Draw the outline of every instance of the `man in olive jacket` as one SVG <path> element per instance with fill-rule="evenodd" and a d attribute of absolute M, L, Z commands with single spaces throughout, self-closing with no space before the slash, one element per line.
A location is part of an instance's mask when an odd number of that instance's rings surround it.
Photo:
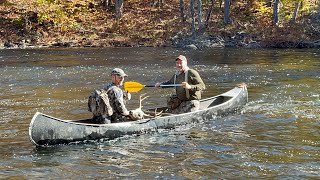
<path fill-rule="evenodd" d="M 181 86 L 176 86 L 176 95 L 171 96 L 168 100 L 168 106 L 170 111 L 175 114 L 195 111 L 199 110 L 200 104 L 199 100 L 201 99 L 201 91 L 205 89 L 205 85 L 198 72 L 194 69 L 190 69 L 187 65 L 187 60 L 185 56 L 179 55 L 176 59 L 176 72 L 170 80 L 166 82 L 160 83 L 156 83 L 155 87 L 161 87 L 162 85 L 175 84 L 181 84 Z"/>

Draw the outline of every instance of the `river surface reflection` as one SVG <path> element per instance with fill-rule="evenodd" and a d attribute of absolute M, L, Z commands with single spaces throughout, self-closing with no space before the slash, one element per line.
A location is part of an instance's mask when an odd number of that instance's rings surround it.
<path fill-rule="evenodd" d="M 0 113 L 1 117 L 0 122 L 0 178 L 19 178 L 35 179 L 39 178 L 100 179 L 198 179 L 231 178 L 249 179 L 256 178 L 316 178 L 320 176 L 320 124 L 320 50 L 225 49 L 188 51 L 169 48 L 81 48 L 77 49 L 56 49 L 0 50 Z M 33 115 L 38 111 L 64 119 L 83 119 L 91 116 L 87 109 L 87 97 L 92 90 L 101 87 L 110 81 L 110 72 L 115 67 L 121 67 L 129 76 L 127 80 L 152 85 L 159 81 L 167 80 L 173 74 L 175 65 L 174 58 L 180 54 L 185 54 L 189 59 L 189 66 L 198 70 L 208 87 L 202 97 L 207 97 L 221 93 L 242 82 L 249 84 L 249 102 L 239 114 L 191 125 L 178 127 L 173 130 L 160 130 L 156 133 L 125 137 L 110 141 L 100 141 L 95 143 L 64 145 L 41 148 L 35 148 L 29 140 L 28 127 Z M 134 93 L 132 99 L 128 105 L 130 109 L 138 107 L 138 94 L 146 93 L 150 96 L 144 103 L 144 107 L 154 107 L 164 104 L 168 95 L 172 93 L 172 89 L 156 90 L 152 88 L 145 88 L 138 93 Z"/>

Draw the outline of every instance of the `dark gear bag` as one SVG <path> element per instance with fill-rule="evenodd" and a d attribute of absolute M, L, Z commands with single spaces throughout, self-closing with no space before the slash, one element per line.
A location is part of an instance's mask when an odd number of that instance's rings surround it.
<path fill-rule="evenodd" d="M 169 109 L 173 110 L 177 108 L 181 103 L 182 102 L 178 97 L 177 95 L 173 95 L 169 97 L 167 101 L 167 105 Z"/>
<path fill-rule="evenodd" d="M 93 113 L 94 117 L 96 116 L 100 116 L 105 117 L 112 116 L 113 112 L 113 110 L 110 104 L 110 102 L 107 94 L 109 90 L 107 91 L 103 89 L 97 89 L 99 90 L 94 90 L 91 94 L 88 99 L 88 110 Z"/>

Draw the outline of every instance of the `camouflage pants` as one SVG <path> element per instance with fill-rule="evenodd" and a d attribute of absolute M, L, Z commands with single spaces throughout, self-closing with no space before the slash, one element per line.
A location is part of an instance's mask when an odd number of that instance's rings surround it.
<path fill-rule="evenodd" d="M 172 112 L 170 113 L 177 114 L 191 112 L 199 110 L 200 105 L 200 101 L 198 100 L 192 100 L 190 101 L 182 101 L 181 104 L 175 109 L 170 111 Z"/>
<path fill-rule="evenodd" d="M 95 116 L 92 118 L 92 122 L 98 124 L 106 124 L 122 122 L 131 121 L 131 119 L 129 117 L 121 115 L 121 114 L 114 113 L 110 118 L 110 116 L 108 117 L 104 117 L 100 115 L 101 116 Z"/>
<path fill-rule="evenodd" d="M 125 122 L 130 121 L 132 120 L 128 117 L 117 113 L 114 113 L 111 117 L 111 123 Z"/>
<path fill-rule="evenodd" d="M 110 117 L 104 117 L 100 115 L 101 116 L 93 116 L 92 121 L 92 123 L 101 124 L 110 124 L 111 122 Z"/>

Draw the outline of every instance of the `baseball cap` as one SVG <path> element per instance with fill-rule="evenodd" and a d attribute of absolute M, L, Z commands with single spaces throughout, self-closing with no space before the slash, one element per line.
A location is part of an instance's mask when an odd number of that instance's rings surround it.
<path fill-rule="evenodd" d="M 114 68 L 111 73 L 111 75 L 117 75 L 123 77 L 127 77 L 128 75 L 124 73 L 124 71 L 122 69 L 118 68 Z"/>
<path fill-rule="evenodd" d="M 176 61 L 179 60 L 183 61 L 187 61 L 186 57 L 182 55 L 179 55 L 176 59 Z"/>

